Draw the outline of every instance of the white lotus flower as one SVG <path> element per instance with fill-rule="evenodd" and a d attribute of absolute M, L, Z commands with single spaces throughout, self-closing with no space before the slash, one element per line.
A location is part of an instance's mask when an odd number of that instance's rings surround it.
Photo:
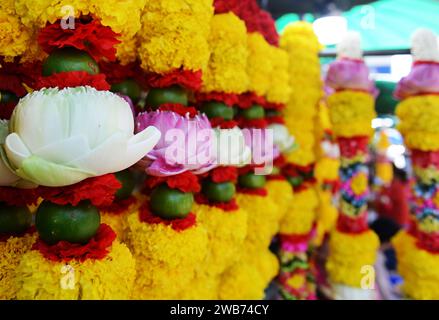
<path fill-rule="evenodd" d="M 9 132 L 8 126 L 8 122 L 4 120 L 0 120 L 0 147 L 3 157 L 0 157 L 0 186 L 15 186 L 20 179 L 21 178 L 17 176 L 9 169 L 7 161 L 3 160 L 4 154 L 2 147 Z"/>
<path fill-rule="evenodd" d="M 10 121 L 10 133 L 6 138 L 4 147 L 10 165 L 20 177 L 40 185 L 56 187 L 74 184 L 87 178 L 120 171 L 129 167 L 137 162 L 154 147 L 160 137 L 160 132 L 154 127 L 149 127 L 135 136 L 133 115 L 129 105 L 124 99 L 108 91 L 99 91 L 90 87 L 77 87 L 60 90 L 56 88 L 44 89 L 31 93 L 19 101 Z"/>
<path fill-rule="evenodd" d="M 215 138 L 216 147 L 214 149 L 216 160 L 216 164 L 224 166 L 243 166 L 249 164 L 251 161 L 251 149 L 246 145 L 243 133 L 238 127 L 235 127 L 231 129 L 221 129 L 217 128 L 213 129 L 216 134 L 216 140 Z"/>
<path fill-rule="evenodd" d="M 285 126 L 281 124 L 269 124 L 268 128 L 273 130 L 274 144 L 278 147 L 280 152 L 283 153 L 287 153 L 293 150 L 294 144 L 295 144 L 295 140 L 293 136 L 291 136 L 286 126 Z"/>

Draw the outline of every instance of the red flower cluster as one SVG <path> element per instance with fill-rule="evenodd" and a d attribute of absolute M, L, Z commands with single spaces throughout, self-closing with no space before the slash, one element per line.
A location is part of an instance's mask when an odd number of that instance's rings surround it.
<path fill-rule="evenodd" d="M 174 230 L 178 232 L 183 231 L 195 225 L 196 223 L 196 217 L 193 213 L 189 213 L 185 218 L 182 218 L 167 220 L 153 214 L 149 207 L 147 203 L 140 208 L 139 213 L 139 220 L 146 223 L 153 224 L 162 224 L 171 226 Z"/>
<path fill-rule="evenodd" d="M 228 202 L 212 202 L 207 199 L 203 194 L 199 193 L 195 195 L 195 201 L 199 204 L 201 204 L 216 207 L 223 210 L 224 211 L 234 211 L 238 209 L 239 209 L 239 207 L 236 201 L 236 199 L 232 199 Z"/>
<path fill-rule="evenodd" d="M 427 168 L 431 166 L 434 166 L 435 168 L 439 168 L 439 151 L 425 151 L 413 149 L 411 152 L 413 164 L 414 166 L 422 168 Z"/>
<path fill-rule="evenodd" d="M 75 206 L 80 202 L 84 200 L 88 200 L 95 206 L 99 207 L 111 205 L 113 203 L 116 191 L 122 187 L 121 183 L 118 181 L 114 174 L 108 174 L 98 177 L 90 178 L 70 186 L 53 188 L 54 187 L 39 187 L 38 192 L 41 197 L 46 200 L 59 205 L 65 205 L 70 204 Z"/>
<path fill-rule="evenodd" d="M 2 119 L 9 120 L 11 117 L 14 110 L 16 106 L 16 103 L 14 102 L 10 102 L 8 103 L 2 103 L 0 106 L 0 119 Z M 1 82 L 1 78 L 0 80 Z"/>
<path fill-rule="evenodd" d="M 279 239 L 281 243 L 286 242 L 297 244 L 300 243 L 307 243 L 313 238 L 314 234 L 315 223 L 313 227 L 312 227 L 311 231 L 305 234 L 279 234 Z"/>
<path fill-rule="evenodd" d="M 22 189 L 10 187 L 0 187 L 0 202 L 3 202 L 11 206 L 23 206 L 36 204 L 38 200 L 39 196 L 38 189 Z"/>
<path fill-rule="evenodd" d="M 238 192 L 246 194 L 262 196 L 264 197 L 268 195 L 268 193 L 266 189 L 264 188 L 248 188 L 238 187 L 237 190 Z"/>
<path fill-rule="evenodd" d="M 221 102 L 231 107 L 235 105 L 237 105 L 239 100 L 238 95 L 230 93 L 218 92 L 212 92 L 206 93 L 199 92 L 195 93 L 195 98 L 197 102 L 203 102 L 214 101 Z"/>
<path fill-rule="evenodd" d="M 237 126 L 238 124 L 236 121 L 232 120 L 224 120 L 223 118 L 219 117 L 215 117 L 210 119 L 209 118 L 212 128 L 218 127 L 222 129 L 231 129 Z"/>
<path fill-rule="evenodd" d="M 357 217 L 355 218 L 342 214 L 339 214 L 337 221 L 337 225 L 336 226 L 338 231 L 345 233 L 358 234 L 364 232 L 368 230 L 367 213 L 368 212 L 364 212 Z"/>
<path fill-rule="evenodd" d="M 177 189 L 183 192 L 191 192 L 198 193 L 201 189 L 197 176 L 191 172 L 187 171 L 180 174 L 172 176 L 165 177 L 161 177 L 149 176 L 148 177 L 145 182 L 145 186 L 149 189 L 152 189 L 160 184 L 165 183 L 170 187 L 168 188 Z"/>
<path fill-rule="evenodd" d="M 279 42 L 279 36 L 277 33 L 274 20 L 269 13 L 261 9 L 255 0 L 215 0 L 214 4 L 215 6 L 215 13 L 226 13 L 231 11 L 243 20 L 245 21 L 248 32 L 260 32 L 270 44 L 277 46 Z"/>
<path fill-rule="evenodd" d="M 41 73 L 41 62 L 27 63 L 22 64 L 18 61 L 10 62 L 5 62 L 0 57 L 0 90 L 12 92 L 19 97 L 21 97 L 27 94 L 27 90 L 25 88 L 23 84 L 33 88 L 37 78 Z"/>
<path fill-rule="evenodd" d="M 285 124 L 285 121 L 283 117 L 281 116 L 269 116 L 265 118 L 265 119 L 268 124 Z"/>
<path fill-rule="evenodd" d="M 268 125 L 268 123 L 266 119 L 265 118 L 259 119 L 246 119 L 242 117 L 238 117 L 236 120 L 240 128 L 254 128 L 263 129 L 267 127 Z"/>
<path fill-rule="evenodd" d="M 0 234 L 0 242 L 6 242 L 9 238 L 14 237 L 21 237 L 27 234 L 32 234 L 36 232 L 36 227 L 34 226 L 30 226 L 25 232 L 19 233 L 18 233 Z"/>
<path fill-rule="evenodd" d="M 214 169 L 210 172 L 211 178 L 212 181 L 216 183 L 231 182 L 236 182 L 238 176 L 238 172 L 236 167 L 226 166 L 228 167 L 218 167 Z"/>
<path fill-rule="evenodd" d="M 182 116 L 187 116 L 185 115 L 189 114 L 189 117 L 194 118 L 197 114 L 198 113 L 195 107 L 188 107 L 181 104 L 175 103 L 166 103 L 159 106 L 158 110 L 163 111 L 170 111 L 178 114 Z"/>
<path fill-rule="evenodd" d="M 100 61 L 99 66 L 100 72 L 106 75 L 107 81 L 112 84 L 121 82 L 127 79 L 132 78 L 137 78 L 140 72 L 140 69 L 138 65 L 134 63 L 130 63 L 126 65 L 121 65 L 120 63 L 116 63 L 105 61 Z"/>
<path fill-rule="evenodd" d="M 45 52 L 50 53 L 56 49 L 66 47 L 73 47 L 80 50 L 87 51 L 94 60 L 99 61 L 105 58 L 110 61 L 116 61 L 116 50 L 115 46 L 121 42 L 116 38 L 120 35 L 116 33 L 109 27 L 101 25 L 99 21 L 94 20 L 89 23 L 83 23 L 79 21 L 75 22 L 75 29 L 63 29 L 59 21 L 48 25 L 39 32 L 38 38 L 38 42 Z"/>
<path fill-rule="evenodd" d="M 420 230 L 417 226 L 415 221 L 411 221 L 409 225 L 408 232 L 410 234 L 416 238 L 417 240 L 416 245 L 420 248 L 426 250 L 431 253 L 435 254 L 439 254 L 439 233 L 427 233 Z"/>
<path fill-rule="evenodd" d="M 179 69 L 173 71 L 163 75 L 159 74 L 147 74 L 146 78 L 148 85 L 153 88 L 164 88 L 169 87 L 173 85 L 179 85 L 189 90 L 193 91 L 197 91 L 201 88 L 202 82 L 202 70 L 194 71 Z"/>
<path fill-rule="evenodd" d="M 68 262 L 72 260 L 76 260 L 83 262 L 88 259 L 101 260 L 105 258 L 109 252 L 109 249 L 116 238 L 116 233 L 111 228 L 111 227 L 105 224 L 101 224 L 95 236 L 85 245 L 67 242 L 68 241 L 61 241 L 53 245 L 49 245 L 39 238 L 32 247 L 32 250 L 38 250 L 46 259 L 57 262 Z"/>
<path fill-rule="evenodd" d="M 344 137 L 338 137 L 337 140 L 338 143 L 340 148 L 340 153 L 342 157 L 348 158 L 352 158 L 358 155 L 367 153 L 367 150 L 369 138 L 366 136 L 358 136 L 356 137 L 352 137 L 348 138 Z"/>
<path fill-rule="evenodd" d="M 256 104 L 259 105 L 264 106 L 266 105 L 266 101 L 264 97 L 258 95 L 253 92 L 245 92 L 247 93 L 240 94 L 238 97 L 238 101 L 237 103 L 240 108 L 245 109 L 249 108 Z"/>
<path fill-rule="evenodd" d="M 276 103 L 265 101 L 264 107 L 267 109 L 271 110 L 275 110 L 280 111 L 284 109 L 285 108 L 285 104 L 280 103 Z"/>
<path fill-rule="evenodd" d="M 45 88 L 57 87 L 61 89 L 69 87 L 88 86 L 93 87 L 98 90 L 107 91 L 105 90 L 110 90 L 110 85 L 107 83 L 105 74 L 101 74 L 92 75 L 84 71 L 70 71 L 68 72 L 64 72 L 53 74 L 49 76 L 45 77 L 40 77 L 36 83 L 35 89 L 38 90 Z"/>

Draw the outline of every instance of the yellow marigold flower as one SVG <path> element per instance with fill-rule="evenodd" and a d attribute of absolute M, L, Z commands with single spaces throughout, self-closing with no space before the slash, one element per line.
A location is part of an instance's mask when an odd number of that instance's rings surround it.
<path fill-rule="evenodd" d="M 191 282 L 190 287 L 182 292 L 178 299 L 187 300 L 215 300 L 219 299 L 218 296 L 218 289 L 220 281 L 220 275 L 215 276 L 204 274 L 197 274 Z"/>
<path fill-rule="evenodd" d="M 391 163 L 387 162 L 378 162 L 376 166 L 376 175 L 382 182 L 386 184 L 391 183 L 391 182 L 393 178 L 393 168 Z"/>
<path fill-rule="evenodd" d="M 29 29 L 22 24 L 17 16 L 7 12 L 0 6 L 0 56 L 4 56 L 8 60 L 10 60 L 17 56 L 22 55 L 27 49 L 30 44 L 31 36 Z"/>
<path fill-rule="evenodd" d="M 187 10 L 179 11 L 169 10 L 168 2 L 164 0 L 159 1 L 148 1 L 145 6 L 142 18 L 142 28 L 139 33 L 140 47 L 138 52 L 141 62 L 142 68 L 149 72 L 164 73 L 181 68 L 194 71 L 206 69 L 209 58 L 208 36 L 209 36 L 213 11 L 212 0 L 202 2 L 195 0 L 184 1 L 185 6 L 189 8 L 195 6 L 201 10 Z"/>
<path fill-rule="evenodd" d="M 245 23 L 232 13 L 214 15 L 211 24 L 211 32 L 209 36 L 209 45 L 211 53 L 207 69 L 203 76 L 203 86 L 202 90 L 206 92 L 215 91 L 240 94 L 247 91 L 249 83 L 247 71 L 247 60 L 249 54 L 247 44 L 247 33 Z"/>
<path fill-rule="evenodd" d="M 306 48 L 306 52 L 308 52 L 316 55 L 322 48 L 322 45 L 320 44 L 311 24 L 303 21 L 299 21 L 288 25 L 284 30 L 281 37 L 280 42 L 280 46 L 284 48 L 288 48 L 288 51 L 299 52 Z"/>
<path fill-rule="evenodd" d="M 317 212 L 317 219 L 321 224 L 323 228 L 324 232 L 330 232 L 335 225 L 338 215 L 338 211 L 334 204 L 332 200 L 333 195 L 330 191 L 319 189 L 318 192 L 319 202 L 319 206 Z"/>
<path fill-rule="evenodd" d="M 135 260 L 126 246 L 115 240 L 107 257 L 101 260 L 72 261 L 68 263 L 50 261 L 43 257 L 39 251 L 32 250 L 24 254 L 16 270 L 17 298 L 25 300 L 47 300 L 76 300 L 80 299 L 87 300 L 109 300 L 130 299 L 135 277 Z"/>
<path fill-rule="evenodd" d="M 277 204 L 279 209 L 277 218 L 280 223 L 285 215 L 289 209 L 293 200 L 293 189 L 291 185 L 288 181 L 284 180 L 268 180 L 266 186 L 268 191 L 268 195 L 272 200 L 273 202 Z"/>
<path fill-rule="evenodd" d="M 126 37 L 122 37 L 120 38 L 121 42 L 120 44 L 116 45 L 116 56 L 121 65 L 126 65 L 135 61 L 137 58 L 138 38 L 134 36 L 130 38 Z"/>
<path fill-rule="evenodd" d="M 289 208 L 281 223 L 280 229 L 280 233 L 285 234 L 308 234 L 311 230 L 316 217 L 316 210 L 318 206 L 318 198 L 316 192 L 313 188 L 309 188 L 299 192 L 294 193 L 294 199 Z"/>
<path fill-rule="evenodd" d="M 435 95 L 424 95 L 407 98 L 397 106 L 396 114 L 400 119 L 401 121 L 398 128 L 405 137 L 405 141 L 408 147 L 425 151 L 433 151 L 439 149 L 439 97 Z"/>
<path fill-rule="evenodd" d="M 325 180 L 328 181 L 333 181 L 337 180 L 338 176 L 338 172 L 340 165 L 340 161 L 337 159 L 326 157 L 324 157 L 319 159 L 315 166 L 314 173 L 315 177 L 319 183 L 323 183 Z"/>
<path fill-rule="evenodd" d="M 271 242 L 272 238 L 277 232 L 279 228 L 279 206 L 268 196 L 264 197 L 256 195 L 237 193 L 236 198 L 238 205 L 248 213 L 248 219 L 247 236 L 246 241 L 249 241 L 256 246 L 267 249 Z"/>
<path fill-rule="evenodd" d="M 338 283 L 348 285 L 354 287 L 361 287 L 361 281 L 364 276 L 361 269 L 365 266 L 373 266 L 376 259 L 376 252 L 379 246 L 379 241 L 378 237 L 373 231 L 369 230 L 359 234 L 347 234 L 334 229 L 331 234 L 329 242 L 329 249 L 331 253 L 328 258 L 326 265 L 332 283 Z"/>
<path fill-rule="evenodd" d="M 287 52 L 279 48 L 274 46 L 270 46 L 270 51 L 268 59 L 271 59 L 272 69 L 272 73 L 269 78 L 270 78 L 270 85 L 268 89 L 266 97 L 269 102 L 275 103 L 279 103 L 284 104 L 288 102 L 290 97 L 291 92 L 291 88 L 289 82 L 290 78 L 289 71 L 289 58 Z"/>
<path fill-rule="evenodd" d="M 36 234 L 27 234 L 21 237 L 11 237 L 5 241 L 0 242 L 0 300 L 5 300 L 16 299 L 18 289 L 15 280 L 15 275 L 16 269 L 19 264 L 21 258 L 25 253 L 29 251 L 36 238 Z"/>
<path fill-rule="evenodd" d="M 402 289 L 407 296 L 413 299 L 430 299 L 435 300 L 439 299 L 439 294 L 437 290 L 439 283 L 439 256 L 417 247 L 415 238 L 404 231 L 400 231 L 392 240 L 394 246 L 397 254 L 398 262 L 398 270 L 404 279 L 404 283 Z"/>
<path fill-rule="evenodd" d="M 248 33 L 247 41 L 248 47 L 248 52 L 247 71 L 249 79 L 249 84 L 248 91 L 254 92 L 260 96 L 265 96 L 269 88 L 272 81 L 271 75 L 273 68 L 272 62 L 269 56 L 271 52 L 269 44 L 259 32 Z"/>
<path fill-rule="evenodd" d="M 205 259 L 208 252 L 208 238 L 206 229 L 199 223 L 183 231 L 175 231 L 171 226 L 167 226 L 163 224 L 150 224 L 139 221 L 138 212 L 133 212 L 128 217 L 128 222 L 127 243 L 136 259 L 137 276 L 134 287 L 133 299 L 176 299 L 181 292 L 190 289 L 190 284 L 194 277 L 196 269 L 202 264 Z"/>
<path fill-rule="evenodd" d="M 371 126 L 371 121 L 376 115 L 374 107 L 374 99 L 372 95 L 368 93 L 348 90 L 337 92 L 328 97 L 328 102 L 329 110 L 334 132 L 337 136 L 341 137 L 368 136 L 372 134 L 373 130 Z"/>
<path fill-rule="evenodd" d="M 208 249 L 210 253 L 206 258 L 201 269 L 198 270 L 198 273 L 203 273 L 212 277 L 218 276 L 234 263 L 238 259 L 247 235 L 247 213 L 243 208 L 233 211 L 227 211 L 211 206 L 196 204 L 194 206 L 194 212 L 196 212 L 198 221 L 207 231 L 209 239 Z"/>

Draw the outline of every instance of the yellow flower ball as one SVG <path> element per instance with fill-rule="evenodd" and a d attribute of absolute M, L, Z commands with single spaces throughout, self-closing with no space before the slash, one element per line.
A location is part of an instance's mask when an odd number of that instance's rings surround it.
<path fill-rule="evenodd" d="M 280 230 L 280 234 L 308 234 L 311 230 L 316 217 L 316 212 L 318 205 L 318 198 L 316 192 L 313 188 L 309 188 L 299 192 L 294 193 L 294 199 L 289 208 L 281 223 Z"/>
<path fill-rule="evenodd" d="M 138 212 L 133 212 L 128 217 L 128 222 L 127 243 L 133 254 L 136 259 L 137 276 L 134 287 L 133 299 L 176 299 L 181 292 L 190 288 L 190 283 L 194 278 L 196 270 L 204 261 L 208 253 L 208 237 L 206 229 L 199 223 L 183 231 L 176 231 L 170 226 L 162 224 L 151 224 L 140 221 L 138 216 Z"/>
<path fill-rule="evenodd" d="M 248 50 L 247 71 L 249 79 L 249 83 L 248 90 L 255 93 L 260 96 L 265 96 L 270 86 L 272 80 L 271 76 L 273 68 L 272 62 L 269 57 L 270 53 L 270 46 L 263 36 L 259 32 L 248 33 L 247 40 Z"/>
<path fill-rule="evenodd" d="M 3 9 L 0 4 L 0 56 L 5 57 L 7 61 L 11 61 L 15 57 L 24 54 L 30 44 L 32 32 L 22 24 L 18 16 L 8 13 Z"/>
<path fill-rule="evenodd" d="M 214 16 L 211 22 L 211 31 L 208 39 L 210 51 L 210 57 L 206 71 L 203 76 L 203 86 L 202 91 L 206 92 L 215 91 L 240 94 L 248 90 L 249 82 L 247 71 L 247 61 L 249 54 L 247 43 L 247 32 L 245 23 L 232 13 L 220 14 Z"/>
<path fill-rule="evenodd" d="M 268 180 L 266 186 L 268 191 L 268 195 L 272 200 L 273 202 L 277 204 L 279 209 L 277 218 L 279 222 L 279 226 L 285 215 L 289 209 L 293 201 L 293 189 L 291 185 L 288 181 L 284 180 Z"/>
<path fill-rule="evenodd" d="M 333 94 L 328 97 L 328 103 L 330 116 L 333 126 L 333 130 L 336 136 L 343 137 L 365 136 L 369 136 L 372 134 L 373 130 L 371 126 L 371 122 L 376 116 L 374 105 L 374 99 L 372 95 L 368 93 L 348 90 L 344 90 Z"/>
<path fill-rule="evenodd" d="M 197 271 L 197 273 L 205 274 L 211 277 L 218 276 L 234 263 L 238 259 L 247 235 L 247 212 L 242 208 L 232 211 L 226 211 L 212 206 L 195 204 L 194 210 L 197 214 L 197 220 L 207 231 L 209 240 L 208 247 L 209 253 L 202 265 Z"/>
<path fill-rule="evenodd" d="M 17 266 L 18 266 L 23 255 L 30 250 L 36 238 L 36 234 L 27 234 L 21 237 L 11 237 L 5 241 L 0 242 L 0 300 L 5 300 L 16 299 L 18 288 L 15 282 L 15 274 Z"/>
<path fill-rule="evenodd" d="M 292 51 L 302 52 L 304 47 L 307 49 L 305 53 L 317 55 L 318 52 L 322 49 L 322 45 L 320 44 L 311 24 L 307 22 L 301 21 L 300 22 L 290 23 L 283 31 L 280 41 L 280 46 L 284 48 L 288 48 Z"/>
<path fill-rule="evenodd" d="M 135 278 L 135 261 L 128 248 L 124 245 L 115 240 L 107 257 L 101 260 L 88 260 L 81 262 L 74 260 L 68 263 L 50 261 L 43 257 L 39 251 L 31 250 L 24 254 L 16 270 L 17 298 L 23 300 L 119 300 L 130 299 Z"/>
<path fill-rule="evenodd" d="M 404 279 L 402 290 L 407 296 L 413 299 L 438 300 L 439 296 L 437 289 L 439 282 L 439 256 L 417 247 L 415 238 L 404 231 L 400 231 L 392 240 L 394 246 L 397 254 L 398 262 L 398 270 Z"/>
<path fill-rule="evenodd" d="M 330 254 L 326 263 L 326 268 L 330 276 L 331 282 L 343 284 L 354 287 L 361 287 L 361 282 L 365 275 L 362 271 L 364 266 L 373 266 L 376 259 L 376 253 L 379 246 L 379 240 L 377 235 L 373 231 L 368 230 L 359 234 L 347 234 L 334 229 L 331 233 L 329 243 L 329 250 Z"/>
<path fill-rule="evenodd" d="M 398 128 L 404 136 L 405 142 L 409 148 L 417 149 L 425 151 L 434 151 L 439 149 L 439 97 L 436 95 L 422 95 L 408 98 L 399 103 L 396 110 L 396 114 L 399 118 L 401 120 L 398 126 Z"/>
<path fill-rule="evenodd" d="M 211 275 L 203 274 L 197 274 L 191 282 L 190 287 L 186 290 L 183 291 L 177 299 L 188 300 L 215 300 L 219 299 L 218 294 L 218 289 L 220 281 L 220 275 L 215 276 Z"/>
<path fill-rule="evenodd" d="M 270 77 L 270 84 L 267 93 L 266 97 L 268 102 L 286 104 L 289 100 L 291 93 L 291 88 L 289 84 L 290 77 L 289 70 L 289 58 L 287 52 L 280 48 L 274 46 L 270 46 L 270 51 L 268 59 L 272 60 L 271 61 L 272 67 L 272 71 Z"/>
<path fill-rule="evenodd" d="M 359 173 L 353 178 L 351 182 L 351 186 L 352 190 L 355 195 L 360 195 L 364 193 L 367 190 L 368 186 L 368 178 L 366 174 L 364 173 Z"/>
<path fill-rule="evenodd" d="M 277 233 L 279 226 L 279 208 L 277 204 L 267 196 L 263 197 L 263 196 L 240 193 L 237 193 L 236 198 L 239 207 L 249 213 L 248 216 L 247 236 L 246 241 L 250 241 L 255 246 L 263 248 L 268 248 L 274 235 Z"/>
<path fill-rule="evenodd" d="M 325 181 L 336 181 L 338 178 L 338 173 L 340 165 L 340 161 L 337 159 L 327 157 L 323 157 L 318 160 L 315 166 L 314 173 L 315 177 L 319 183 L 323 183 Z"/>

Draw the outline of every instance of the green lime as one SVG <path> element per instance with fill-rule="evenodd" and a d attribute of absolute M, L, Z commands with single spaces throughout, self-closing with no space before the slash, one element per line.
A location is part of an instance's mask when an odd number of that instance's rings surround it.
<path fill-rule="evenodd" d="M 263 175 L 257 175 L 253 173 L 248 173 L 238 177 L 238 182 L 241 187 L 254 189 L 257 188 L 262 188 L 265 186 L 266 182 L 266 177 Z"/>
<path fill-rule="evenodd" d="M 127 169 L 127 170 L 122 171 L 115 173 L 115 175 L 117 179 L 122 185 L 122 187 L 117 191 L 115 195 L 117 199 L 125 199 L 131 196 L 134 189 L 136 185 L 135 175 L 131 172 L 133 171 Z"/>
<path fill-rule="evenodd" d="M 260 119 L 264 118 L 265 114 L 265 111 L 263 107 L 259 105 L 254 105 L 249 108 L 240 110 L 240 115 L 244 118 L 249 120 L 256 119 Z"/>
<path fill-rule="evenodd" d="M 298 187 L 303 182 L 303 178 L 299 176 L 293 177 L 288 176 L 286 177 L 289 183 L 294 187 Z"/>
<path fill-rule="evenodd" d="M 39 207 L 36 214 L 36 227 L 42 240 L 49 244 L 54 244 L 62 240 L 74 243 L 78 243 L 85 244 L 95 235 L 100 225 L 100 215 L 98 209 L 94 206 L 87 202 L 81 202 L 78 206 L 64 205 L 58 205 L 45 200 Z"/>
<path fill-rule="evenodd" d="M 99 73 L 99 68 L 96 62 L 87 52 L 76 49 L 77 48 L 67 47 L 68 48 L 63 48 L 53 51 L 43 63 L 43 76 L 49 76 L 53 74 L 64 72 L 75 71 L 85 71 L 90 74 L 94 75 Z"/>
<path fill-rule="evenodd" d="M 282 116 L 282 113 L 280 111 L 273 109 L 272 109 L 265 110 L 265 113 L 266 117 Z"/>
<path fill-rule="evenodd" d="M 111 86 L 111 91 L 116 93 L 120 93 L 129 97 L 134 102 L 132 103 L 136 103 L 140 100 L 141 96 L 141 91 L 142 91 L 140 86 L 135 80 L 131 79 L 127 79 L 123 81 L 122 82 L 116 83 Z"/>
<path fill-rule="evenodd" d="M 202 187 L 202 192 L 210 201 L 217 202 L 228 202 L 232 199 L 235 194 L 235 185 L 231 182 L 216 183 L 209 180 L 205 180 Z"/>
<path fill-rule="evenodd" d="M 193 193 L 186 193 L 176 189 L 171 189 L 165 184 L 161 184 L 152 191 L 150 198 L 150 204 L 152 212 L 157 215 L 165 219 L 183 218 L 187 216 L 190 212 L 192 208 L 193 200 Z"/>
<path fill-rule="evenodd" d="M 22 207 L 16 206 L 9 206 L 4 203 L 0 203 L 0 234 L 19 234 L 26 231 L 31 225 L 32 221 L 32 216 L 29 210 L 26 206 Z"/>
<path fill-rule="evenodd" d="M 204 103 L 200 109 L 201 112 L 206 114 L 209 119 L 214 118 L 221 118 L 225 120 L 232 120 L 234 116 L 234 112 L 233 108 L 226 105 L 224 103 L 212 101 L 213 102 L 210 102 Z"/>
<path fill-rule="evenodd" d="M 168 103 L 176 103 L 181 104 L 187 106 L 188 104 L 188 99 L 186 90 L 181 87 L 177 86 L 173 86 L 166 88 L 154 88 L 150 89 L 146 98 L 146 106 L 156 108 L 163 104 Z"/>
<path fill-rule="evenodd" d="M 276 166 L 273 166 L 272 170 L 271 175 L 279 175 L 281 172 L 280 168 Z"/>
<path fill-rule="evenodd" d="M 19 99 L 17 95 L 16 96 L 13 92 L 7 91 L 0 91 L 0 103 L 9 103 L 11 102 L 18 103 Z"/>

